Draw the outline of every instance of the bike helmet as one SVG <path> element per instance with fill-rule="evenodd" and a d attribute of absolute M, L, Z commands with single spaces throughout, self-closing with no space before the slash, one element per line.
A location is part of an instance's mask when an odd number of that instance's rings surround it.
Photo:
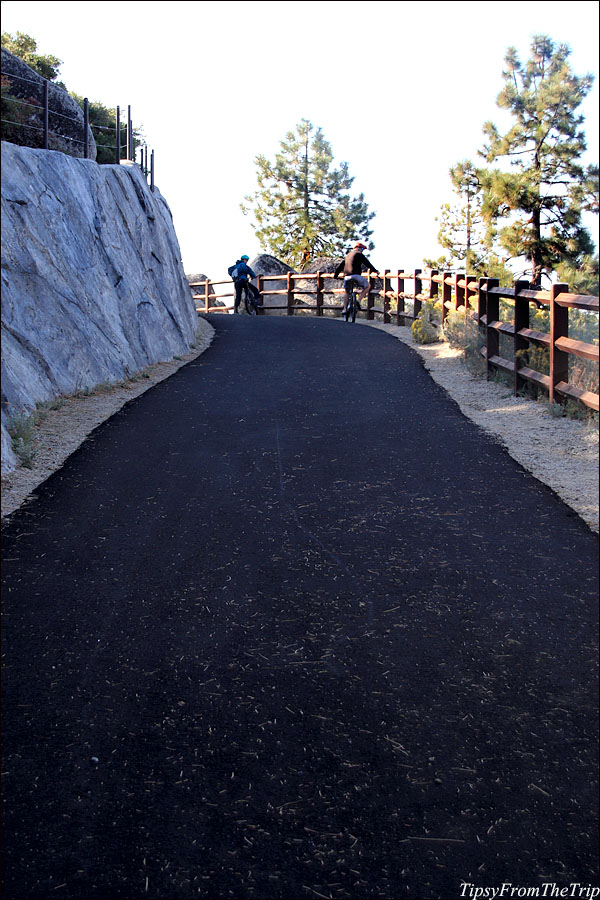
<path fill-rule="evenodd" d="M 245 254 L 240 257 L 241 260 L 248 260 L 249 258 L 249 256 Z"/>
<path fill-rule="evenodd" d="M 367 249 L 366 245 L 360 241 L 357 241 L 354 246 L 355 249 L 359 249 L 362 250 Z"/>

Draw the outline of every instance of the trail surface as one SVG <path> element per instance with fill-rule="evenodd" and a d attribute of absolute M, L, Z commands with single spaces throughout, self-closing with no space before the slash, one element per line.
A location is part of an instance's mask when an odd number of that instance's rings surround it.
<path fill-rule="evenodd" d="M 468 419 L 427 374 L 418 355 L 391 337 L 325 320 L 214 316 L 215 337 L 209 350 L 106 421 L 36 493 L 36 499 L 11 515 L 4 526 L 3 859 L 5 898 L 395 898 L 458 898 L 464 881 L 479 885 L 595 884 L 597 865 L 596 658 L 597 538 L 580 519 Z"/>

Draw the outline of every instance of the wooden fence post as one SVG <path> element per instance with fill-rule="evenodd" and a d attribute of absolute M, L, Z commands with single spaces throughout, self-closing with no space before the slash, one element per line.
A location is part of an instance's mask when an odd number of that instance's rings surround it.
<path fill-rule="evenodd" d="M 287 274 L 287 315 L 289 316 L 293 315 L 294 291 L 295 286 L 290 271 Z"/>
<path fill-rule="evenodd" d="M 367 278 L 369 286 L 369 290 L 367 296 L 367 320 L 374 320 L 374 315 L 373 311 L 374 299 L 372 294 L 373 284 L 373 275 L 370 270 L 367 274 Z"/>
<path fill-rule="evenodd" d="M 399 326 L 405 326 L 405 319 L 402 314 L 405 310 L 405 302 L 403 294 L 404 294 L 404 279 L 400 277 L 404 273 L 404 269 L 399 269 L 397 275 L 398 279 L 397 286 L 397 292 L 398 296 L 397 301 L 396 324 Z"/>
<path fill-rule="evenodd" d="M 260 313 L 263 314 L 265 310 L 264 305 L 264 298 L 263 293 L 264 287 L 263 276 L 259 273 L 256 278 L 256 285 L 259 293 Z"/>
<path fill-rule="evenodd" d="M 444 324 L 448 313 L 448 308 L 447 304 L 451 304 L 452 294 L 452 283 L 448 277 L 447 279 L 447 273 L 443 272 L 442 275 L 443 279 L 442 284 L 441 303 L 442 301 L 442 325 Z"/>
<path fill-rule="evenodd" d="M 419 268 L 414 270 L 414 290 L 413 313 L 413 320 L 416 320 L 422 308 L 422 301 L 416 297 L 422 293 L 422 280 L 418 276 L 423 271 Z"/>
<path fill-rule="evenodd" d="M 469 290 L 469 285 L 478 280 L 477 279 L 476 276 L 470 275 L 466 275 L 465 278 L 466 285 L 465 292 L 465 300 L 466 314 L 468 314 L 471 308 L 470 301 L 471 294 Z"/>
<path fill-rule="evenodd" d="M 562 293 L 568 292 L 568 285 L 564 283 L 559 283 L 551 285 L 550 313 L 550 378 L 549 397 L 550 403 L 558 402 L 556 392 L 556 385 L 563 381 L 568 383 L 569 374 L 568 369 L 569 354 L 557 348 L 555 343 L 559 338 L 568 337 L 568 309 L 556 303 L 556 298 Z"/>
<path fill-rule="evenodd" d="M 480 329 L 482 326 L 482 320 L 485 315 L 486 317 L 487 309 L 487 284 L 488 280 L 487 277 L 480 277 L 478 283 L 477 308 L 477 316 Z"/>
<path fill-rule="evenodd" d="M 323 286 L 324 282 L 322 273 L 319 270 L 316 277 L 316 313 L 319 317 L 323 315 L 323 301 L 324 303 Z"/>
<path fill-rule="evenodd" d="M 437 282 L 434 281 L 434 276 L 438 275 L 438 269 L 431 269 L 430 272 L 429 297 L 429 300 L 434 302 L 437 300 L 439 287 Z"/>
<path fill-rule="evenodd" d="M 465 305 L 465 289 L 459 287 L 458 281 L 466 278 L 466 274 L 460 272 L 454 274 L 454 284 L 455 296 L 454 307 L 456 311 Z M 465 316 L 466 314 L 466 308 L 465 310 Z"/>
<path fill-rule="evenodd" d="M 518 296 L 521 291 L 528 290 L 530 286 L 529 282 L 524 280 L 515 280 L 514 285 L 514 338 L 513 347 L 514 379 L 513 392 L 516 397 L 523 384 L 523 379 L 519 376 L 518 371 L 523 365 L 521 353 L 529 348 L 529 341 L 519 334 L 519 330 L 529 328 L 529 300 Z"/>
<path fill-rule="evenodd" d="M 389 302 L 388 293 L 390 289 L 389 269 L 385 269 L 383 276 L 383 322 L 388 325 L 391 321 L 389 313 Z"/>
<path fill-rule="evenodd" d="M 205 284 L 205 313 L 208 314 L 209 310 L 209 281 L 210 280 L 206 279 Z"/>
<path fill-rule="evenodd" d="M 490 293 L 493 289 L 499 287 L 499 280 L 491 277 L 488 281 L 487 306 L 486 335 L 486 380 L 489 380 L 490 375 L 493 371 L 493 367 L 490 363 L 490 357 L 499 355 L 499 334 L 495 329 L 490 327 L 491 323 L 499 320 L 500 299 L 497 294 Z"/>

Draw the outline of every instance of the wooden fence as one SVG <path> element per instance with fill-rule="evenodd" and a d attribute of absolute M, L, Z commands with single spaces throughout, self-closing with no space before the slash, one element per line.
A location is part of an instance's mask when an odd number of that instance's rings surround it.
<path fill-rule="evenodd" d="M 512 288 L 500 287 L 497 279 L 452 273 L 416 269 L 411 272 L 386 270 L 381 274 L 367 273 L 371 287 L 364 312 L 368 321 L 379 316 L 383 322 L 402 326 L 419 316 L 424 301 L 440 302 L 442 325 L 450 311 L 470 314 L 479 322 L 484 344 L 480 352 L 486 361 L 488 379 L 497 369 L 512 374 L 515 396 L 525 383 L 533 384 L 547 393 L 551 402 L 574 400 L 598 412 L 599 395 L 569 384 L 569 358 L 573 356 L 599 362 L 599 345 L 569 338 L 568 309 L 599 313 L 599 297 L 569 293 L 568 284 L 554 284 L 549 291 L 534 288 L 527 281 L 517 280 Z M 340 288 L 325 287 L 325 282 L 333 273 L 259 275 L 255 282 L 262 298 L 282 298 L 282 303 L 269 303 L 262 312 L 283 311 L 288 315 L 311 312 L 321 317 L 326 311 L 341 311 L 343 305 L 335 300 L 345 292 L 340 282 Z M 233 307 L 233 301 L 226 306 L 216 306 L 213 301 L 234 298 L 234 293 L 210 294 L 211 287 L 232 284 L 230 280 L 215 282 L 206 280 L 189 285 L 202 290 L 194 295 L 200 313 L 227 312 Z M 524 353 L 532 346 L 549 350 L 549 375 L 522 364 Z M 532 304 L 538 308 L 550 308 L 550 334 L 530 329 L 530 309 Z M 505 322 L 500 319 L 500 300 L 513 302 L 513 321 Z M 511 360 L 500 355 L 500 334 L 512 337 Z M 286 282 L 283 289 L 268 289 L 268 282 Z M 406 281 L 412 282 L 413 291 L 405 291 Z M 406 309 L 405 300 L 412 300 L 412 309 Z M 315 288 L 308 288 L 312 280 Z"/>

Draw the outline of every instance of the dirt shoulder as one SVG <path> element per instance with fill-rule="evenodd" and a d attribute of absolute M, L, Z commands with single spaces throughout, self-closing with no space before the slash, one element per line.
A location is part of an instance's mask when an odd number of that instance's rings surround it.
<path fill-rule="evenodd" d="M 505 387 L 473 377 L 464 366 L 459 353 L 446 344 L 416 345 L 409 328 L 361 321 L 361 323 L 384 331 L 412 347 L 423 359 L 426 367 L 436 382 L 445 389 L 466 416 L 499 440 L 515 460 L 553 490 L 595 531 L 599 530 L 598 473 L 598 428 L 580 422 L 554 417 L 540 404 L 512 396 Z M 22 467 L 2 478 L 2 517 L 20 507 L 40 484 L 62 465 L 96 427 L 115 413 L 126 403 L 166 378 L 207 349 L 214 335 L 212 327 L 200 316 L 198 347 L 181 359 L 160 363 L 148 369 L 143 378 L 113 388 L 107 393 L 67 399 L 59 409 L 48 411 L 36 429 L 36 454 L 31 468 Z"/>

